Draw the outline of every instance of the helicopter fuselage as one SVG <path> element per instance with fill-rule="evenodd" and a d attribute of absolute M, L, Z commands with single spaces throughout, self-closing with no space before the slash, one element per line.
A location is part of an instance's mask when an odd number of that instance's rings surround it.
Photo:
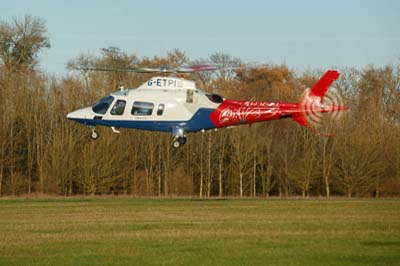
<path fill-rule="evenodd" d="M 345 107 L 337 106 L 325 107 L 322 98 L 329 86 L 340 75 L 335 71 L 328 71 L 314 87 L 297 103 L 282 103 L 232 100 L 225 99 L 218 95 L 204 92 L 198 89 L 193 81 L 172 77 L 156 77 L 146 82 L 136 89 L 121 90 L 110 94 L 92 106 L 77 110 L 67 114 L 68 118 L 93 128 L 92 138 L 96 139 L 99 135 L 93 130 L 97 126 L 111 126 L 114 132 L 119 132 L 114 128 L 131 128 L 143 130 L 170 132 L 175 138 L 173 145 L 177 147 L 186 142 L 186 133 L 239 125 L 290 117 L 304 126 L 308 126 L 307 118 L 311 113 L 321 113 L 345 110 Z"/>
<path fill-rule="evenodd" d="M 158 77 L 150 80 L 138 88 L 118 91 L 111 94 L 92 106 L 69 113 L 67 117 L 72 120 L 90 126 L 106 126 L 122 128 L 132 128 L 145 130 L 169 132 L 173 134 L 177 131 L 192 132 L 268 120 L 277 119 L 296 110 L 297 104 L 227 100 L 216 94 L 206 93 L 196 88 L 194 82 L 182 79 L 174 78 Z"/>

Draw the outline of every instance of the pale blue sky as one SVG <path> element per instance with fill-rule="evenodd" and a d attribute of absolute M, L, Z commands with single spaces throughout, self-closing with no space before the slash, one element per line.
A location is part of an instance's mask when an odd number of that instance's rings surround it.
<path fill-rule="evenodd" d="M 130 54 L 134 53 L 140 57 L 157 55 L 164 56 L 166 52 L 177 48 L 181 49 L 192 59 L 206 58 L 210 54 L 216 52 L 225 52 L 249 62 L 285 64 L 299 72 L 308 68 L 351 67 L 361 68 L 368 64 L 373 64 L 378 66 L 400 62 L 400 0 L 282 0 L 278 1 L 256 0 L 237 1 L 233 0 L 201 0 L 196 1 L 172 0 L 113 1 L 55 0 L 0 0 L 0 19 L 5 20 L 30 14 L 45 19 L 52 47 L 40 56 L 41 68 L 48 73 L 66 74 L 65 64 L 69 59 L 74 58 L 81 53 L 99 54 L 100 48 L 112 46 L 118 47 Z"/>

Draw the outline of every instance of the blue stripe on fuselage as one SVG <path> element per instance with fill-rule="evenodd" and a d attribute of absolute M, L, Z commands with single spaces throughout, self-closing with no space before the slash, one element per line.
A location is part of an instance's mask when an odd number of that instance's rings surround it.
<path fill-rule="evenodd" d="M 122 128 L 131 128 L 144 130 L 155 131 L 171 132 L 175 128 L 183 128 L 187 132 L 194 132 L 199 131 L 203 129 L 210 129 L 215 128 L 215 126 L 210 119 L 210 115 L 215 109 L 205 108 L 201 108 L 196 112 L 190 120 L 186 121 L 151 121 L 129 120 L 105 120 L 83 119 L 72 119 L 76 122 L 91 126 L 110 126 Z"/>
<path fill-rule="evenodd" d="M 215 126 L 211 120 L 210 117 L 211 113 L 216 109 L 204 108 L 200 108 L 195 114 L 187 123 L 185 130 L 187 132 L 192 132 L 199 131 L 203 129 L 210 129 L 215 128 Z"/>

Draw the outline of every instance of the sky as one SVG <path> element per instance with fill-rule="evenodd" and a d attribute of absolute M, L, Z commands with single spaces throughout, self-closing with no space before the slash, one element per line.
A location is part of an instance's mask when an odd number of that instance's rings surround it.
<path fill-rule="evenodd" d="M 20 18 L 27 14 L 45 19 L 51 48 L 40 54 L 40 68 L 46 73 L 60 75 L 68 74 L 65 63 L 83 53 L 96 55 L 100 55 L 100 49 L 112 46 L 117 47 L 129 54 L 135 54 L 140 57 L 166 56 L 167 52 L 177 48 L 185 52 L 191 60 L 206 58 L 212 53 L 223 52 L 253 63 L 285 64 L 297 71 L 319 68 L 319 69 L 350 67 L 362 68 L 370 64 L 377 66 L 400 63 L 400 0 L 287 0 L 158 0 L 127 1 L 119 0 L 65 0 L 0 0 L 0 21 L 11 21 L 13 17 Z"/>

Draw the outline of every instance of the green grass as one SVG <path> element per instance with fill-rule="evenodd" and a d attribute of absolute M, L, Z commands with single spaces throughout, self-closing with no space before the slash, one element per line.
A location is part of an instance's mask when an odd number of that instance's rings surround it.
<path fill-rule="evenodd" d="M 369 199 L 347 200 L 337 199 L 329 200 L 319 199 L 301 200 L 297 199 L 243 200 L 234 199 L 220 200 L 99 198 L 89 199 L 75 199 L 19 200 L 0 200 L 0 265 L 267 265 L 400 265 L 400 199 Z"/>

